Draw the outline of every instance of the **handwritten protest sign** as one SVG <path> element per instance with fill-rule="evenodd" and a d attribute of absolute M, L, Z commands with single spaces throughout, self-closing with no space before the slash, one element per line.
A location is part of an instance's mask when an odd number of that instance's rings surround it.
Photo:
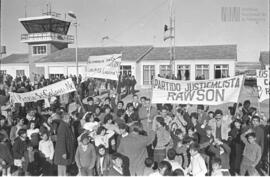
<path fill-rule="evenodd" d="M 32 92 L 18 93 L 10 92 L 10 99 L 12 103 L 19 103 L 32 102 L 48 98 L 52 97 L 57 96 L 75 91 L 76 91 L 76 88 L 71 78 L 67 79 L 50 85 L 37 90 L 31 91 Z"/>
<path fill-rule="evenodd" d="M 100 78 L 114 80 L 118 80 L 118 75 L 120 70 L 120 66 L 121 62 L 122 54 L 113 54 L 111 55 L 90 56 L 87 64 L 87 71 L 86 73 L 87 77 Z"/>
<path fill-rule="evenodd" d="M 265 100 L 269 99 L 269 94 L 270 96 L 269 90 L 270 92 L 269 87 L 269 70 L 257 70 L 256 74 L 257 76 L 257 84 L 259 95 L 259 102 L 263 102 Z"/>
<path fill-rule="evenodd" d="M 152 99 L 152 103 L 160 103 L 183 104 L 199 104 L 216 105 L 225 103 L 230 102 L 237 102 L 243 82 L 243 75 L 229 78 L 211 80 L 197 81 L 182 81 L 172 80 L 161 78 L 155 78 L 153 82 Z"/>

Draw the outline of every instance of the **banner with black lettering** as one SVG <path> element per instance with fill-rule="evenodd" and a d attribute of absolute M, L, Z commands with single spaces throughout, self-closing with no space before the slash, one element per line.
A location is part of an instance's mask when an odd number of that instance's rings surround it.
<path fill-rule="evenodd" d="M 200 104 L 213 105 L 217 105 L 230 102 L 238 102 L 238 100 L 242 85 L 244 76 L 244 75 L 227 78 L 211 80 L 189 81 L 185 81 L 171 80 L 157 77 L 153 80 L 152 93 L 152 103 L 160 103 L 183 104 Z"/>
<path fill-rule="evenodd" d="M 119 70 L 120 72 L 120 66 L 121 62 L 122 54 L 113 54 L 111 55 L 90 56 L 87 64 L 87 71 L 86 73 L 87 77 L 98 78 L 114 80 L 118 80 Z"/>
<path fill-rule="evenodd" d="M 259 95 L 259 102 L 263 102 L 265 100 L 269 99 L 270 94 L 269 89 L 269 70 L 257 70 L 256 74 L 257 76 L 257 84 Z"/>
<path fill-rule="evenodd" d="M 12 103 L 19 103 L 32 102 L 48 98 L 57 96 L 75 91 L 76 91 L 76 88 L 71 78 L 64 80 L 47 86 L 30 92 L 20 93 L 18 93 L 10 92 L 10 99 Z"/>

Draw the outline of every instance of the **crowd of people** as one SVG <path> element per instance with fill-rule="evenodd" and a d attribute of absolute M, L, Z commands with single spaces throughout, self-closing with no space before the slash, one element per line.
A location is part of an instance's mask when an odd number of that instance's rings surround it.
<path fill-rule="evenodd" d="M 199 176 L 263 175 L 269 165 L 269 117 L 261 116 L 249 100 L 229 107 L 226 111 L 221 109 L 212 110 L 204 105 L 177 105 L 163 104 L 153 105 L 149 97 L 135 95 L 136 79 L 130 75 L 133 85 L 121 84 L 109 81 L 105 82 L 105 90 L 115 90 L 120 94 L 124 87 L 127 94 L 133 94 L 131 102 L 125 102 L 109 93 L 103 100 L 97 96 L 102 94 L 99 87 L 105 81 L 95 79 L 89 79 L 83 82 L 81 77 L 77 78 L 72 78 L 77 88 L 77 92 L 50 98 L 48 106 L 43 99 L 35 103 L 15 104 L 6 103 L 1 107 L 0 128 L 0 168 L 2 175 L 57 176 L 75 175 L 88 176 L 180 176 L 188 175 Z M 7 96 L 10 91 L 20 93 L 31 91 L 59 81 L 66 78 L 54 78 L 46 79 L 42 76 L 34 85 L 30 83 L 28 78 L 24 77 L 13 78 L 9 76 L 5 79 L 0 89 L 0 96 Z"/>

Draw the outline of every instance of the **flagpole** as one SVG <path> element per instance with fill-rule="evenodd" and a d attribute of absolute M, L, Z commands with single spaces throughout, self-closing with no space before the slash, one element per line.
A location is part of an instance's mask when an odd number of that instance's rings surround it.
<path fill-rule="evenodd" d="M 175 35 L 174 37 L 175 31 L 175 20 L 172 18 L 174 18 L 173 5 L 173 0 L 170 0 L 170 29 L 169 27 L 170 33 L 170 60 L 171 74 L 171 78 L 172 80 L 175 73 L 174 72 L 174 54 L 175 48 L 174 50 L 175 46 Z"/>

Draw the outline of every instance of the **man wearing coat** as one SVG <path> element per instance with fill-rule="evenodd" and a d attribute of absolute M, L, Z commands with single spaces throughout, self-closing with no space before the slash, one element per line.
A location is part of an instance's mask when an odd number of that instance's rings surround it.
<path fill-rule="evenodd" d="M 70 121 L 71 119 L 69 115 L 70 114 L 64 113 L 61 116 L 61 121 L 57 131 L 57 139 L 55 149 L 55 153 L 54 162 L 58 167 L 58 175 L 61 176 L 66 176 L 66 168 L 69 164 L 70 166 L 74 160 L 75 150 L 75 139 L 74 135 L 70 126 Z"/>
<path fill-rule="evenodd" d="M 118 152 L 129 158 L 129 168 L 131 176 L 142 176 L 143 174 L 144 165 L 144 161 L 147 156 L 147 149 L 146 147 L 151 144 L 154 140 L 155 136 L 155 134 L 153 130 L 149 131 L 147 136 L 144 136 L 139 134 L 140 130 L 139 126 L 135 125 L 131 128 L 131 133 L 121 139 L 120 144 L 118 150 Z"/>

